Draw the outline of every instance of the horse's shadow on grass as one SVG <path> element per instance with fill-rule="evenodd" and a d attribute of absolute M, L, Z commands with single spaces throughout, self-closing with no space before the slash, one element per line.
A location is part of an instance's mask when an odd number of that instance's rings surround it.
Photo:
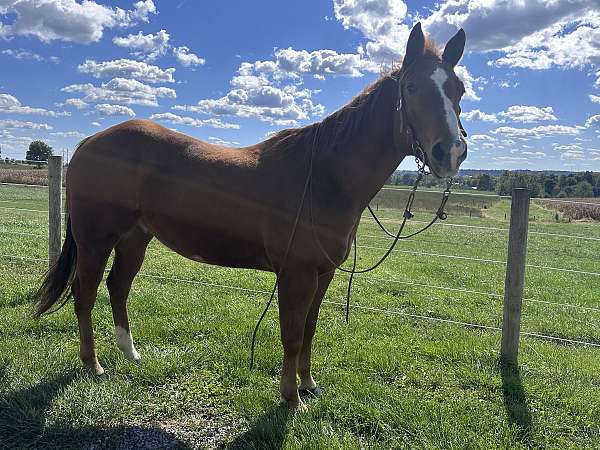
<path fill-rule="evenodd" d="M 517 366 L 505 363 L 501 363 L 500 368 L 501 372 L 504 403 L 508 419 L 509 425 L 516 428 L 518 440 L 524 445 L 528 447 L 532 445 L 532 418 L 523 386 L 520 371 Z"/>
<path fill-rule="evenodd" d="M 293 414 L 287 406 L 281 405 L 263 414 L 251 425 L 249 430 L 239 436 L 226 447 L 229 449 L 239 450 L 244 449 L 265 449 L 274 450 L 282 448 L 287 431 L 287 424 Z"/>
<path fill-rule="evenodd" d="M 70 421 L 46 424 L 46 416 L 54 399 L 79 375 L 75 373 L 46 380 L 38 384 L 19 391 L 5 393 L 8 385 L 7 365 L 0 365 L 0 429 L 0 450 L 33 449 L 62 449 L 66 450 L 75 449 L 100 450 L 109 449 L 121 450 L 130 449 L 176 449 L 185 450 L 190 448 L 187 444 L 179 440 L 171 433 L 158 427 L 131 425 L 99 426 L 81 425 Z"/>

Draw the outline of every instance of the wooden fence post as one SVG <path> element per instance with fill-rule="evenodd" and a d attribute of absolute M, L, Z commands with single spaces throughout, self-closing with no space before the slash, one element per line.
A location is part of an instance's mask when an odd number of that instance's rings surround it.
<path fill-rule="evenodd" d="M 528 189 L 514 189 L 512 194 L 510 223 L 505 284 L 501 352 L 501 359 L 506 363 L 517 365 L 519 344 L 522 299 L 525 277 L 525 267 L 526 259 L 530 195 Z"/>
<path fill-rule="evenodd" d="M 48 162 L 48 178 L 49 212 L 49 266 L 52 267 L 58 259 L 61 249 L 62 211 L 62 191 L 63 169 L 63 160 L 62 156 L 50 156 Z"/>

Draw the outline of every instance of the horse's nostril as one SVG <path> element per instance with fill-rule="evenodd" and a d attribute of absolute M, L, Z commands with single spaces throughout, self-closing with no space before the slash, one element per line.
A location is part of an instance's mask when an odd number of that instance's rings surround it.
<path fill-rule="evenodd" d="M 441 143 L 436 143 L 438 144 L 434 145 L 432 152 L 433 157 L 438 160 L 443 160 L 444 158 L 444 151 L 443 151 Z"/>

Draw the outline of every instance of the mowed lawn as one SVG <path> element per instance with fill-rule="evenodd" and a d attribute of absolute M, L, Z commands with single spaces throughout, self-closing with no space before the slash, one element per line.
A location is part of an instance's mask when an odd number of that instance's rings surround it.
<path fill-rule="evenodd" d="M 519 371 L 503 370 L 499 364 L 500 331 L 463 326 L 468 323 L 500 328 L 507 234 L 508 201 L 500 200 L 486 204 L 481 217 L 451 215 L 445 226 L 437 226 L 411 241 L 401 242 L 391 258 L 373 273 L 356 276 L 349 325 L 343 319 L 347 275 L 337 274 L 321 312 L 314 350 L 314 376 L 325 392 L 321 399 L 309 401 L 309 412 L 292 416 L 278 406 L 278 376 L 282 355 L 275 304 L 268 313 L 257 337 L 256 369 L 249 371 L 250 337 L 274 281 L 273 274 L 213 267 L 188 261 L 153 241 L 129 299 L 132 332 L 143 361 L 138 365 L 127 362 L 116 347 L 107 292 L 103 284 L 94 313 L 98 354 L 108 376 L 100 381 L 85 374 L 78 359 L 78 335 L 72 304 L 38 322 L 31 320 L 31 293 L 37 286 L 47 258 L 47 213 L 46 189 L 0 186 L 0 449 L 43 448 L 60 449 L 211 448 L 215 447 L 312 449 L 377 448 L 600 448 L 600 348 L 522 336 Z M 600 223 L 551 223 L 552 213 L 532 205 L 527 272 L 522 331 L 600 344 Z M 360 268 L 376 260 L 390 242 L 368 218 L 363 219 L 358 238 Z M 379 208 L 386 225 L 393 230 L 402 211 Z M 428 221 L 432 213 L 418 212 L 414 220 Z M 599 239 L 574 239 L 546 233 Z M 424 224 L 414 223 L 408 231 Z"/>

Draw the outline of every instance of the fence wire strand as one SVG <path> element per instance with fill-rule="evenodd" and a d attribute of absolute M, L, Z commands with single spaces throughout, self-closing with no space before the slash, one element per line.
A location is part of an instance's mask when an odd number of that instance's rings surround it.
<path fill-rule="evenodd" d="M 387 315 L 397 315 L 422 320 L 444 323 L 479 329 L 495 331 L 503 331 L 498 327 L 454 320 L 425 315 L 415 314 L 397 310 L 357 305 L 353 305 L 352 308 L 367 311 L 381 313 Z M 248 292 L 258 294 L 270 294 L 270 291 L 255 289 L 223 284 L 159 275 L 140 272 L 138 276 L 145 278 L 188 284 L 227 289 L 243 292 Z M 546 340 L 564 343 L 581 345 L 587 347 L 595 347 L 600 348 L 600 344 L 579 340 L 565 338 L 533 332 L 521 331 L 520 335 L 534 337 Z M 35 262 L 48 262 L 44 259 L 27 257 L 12 255 L 0 255 L 0 258 L 6 258 L 17 259 Z M 323 303 L 343 307 L 345 308 L 346 304 L 339 302 L 335 302 L 331 300 L 323 300 Z"/>

